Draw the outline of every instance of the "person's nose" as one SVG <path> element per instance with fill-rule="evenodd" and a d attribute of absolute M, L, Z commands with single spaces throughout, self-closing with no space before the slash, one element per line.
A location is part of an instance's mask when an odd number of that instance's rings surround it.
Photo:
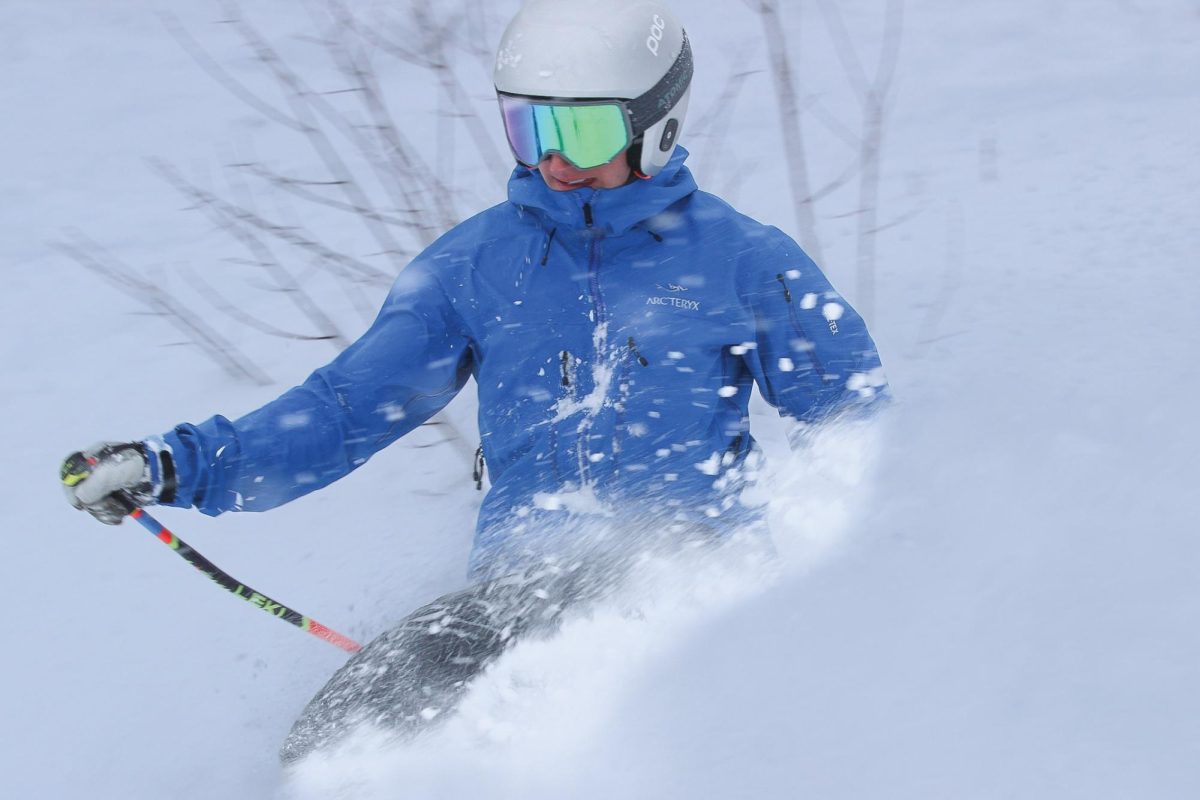
<path fill-rule="evenodd" d="M 548 161 L 548 165 L 553 174 L 558 175 L 569 174 L 577 170 L 564 158 L 558 153 L 551 153 L 546 157 Z"/>

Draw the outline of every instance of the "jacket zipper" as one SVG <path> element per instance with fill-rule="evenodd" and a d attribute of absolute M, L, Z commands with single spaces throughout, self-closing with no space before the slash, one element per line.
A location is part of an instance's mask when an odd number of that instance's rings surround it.
<path fill-rule="evenodd" d="M 589 286 L 596 314 L 595 322 L 598 324 L 604 322 L 606 318 L 606 310 L 600 290 L 599 279 L 599 236 L 594 235 L 589 238 Z M 589 231 L 593 229 L 594 221 L 592 208 L 590 202 L 584 202 L 583 207 L 583 213 L 585 224 Z"/>
<path fill-rule="evenodd" d="M 594 232 L 594 217 L 590 201 L 583 204 L 582 209 L 584 223 L 590 234 L 588 238 L 589 290 L 593 304 L 594 314 L 593 323 L 598 326 L 606 321 L 606 311 L 600 291 L 599 278 L 599 235 Z M 582 486 L 591 484 L 591 463 L 589 441 L 592 421 L 584 419 L 577 432 L 578 436 L 576 444 L 577 460 L 577 467 Z M 597 361 L 605 357 L 604 353 L 598 351 L 593 355 Z"/>
<path fill-rule="evenodd" d="M 784 298 L 788 306 L 789 318 L 793 328 L 803 341 L 809 345 L 806 353 L 813 368 L 821 378 L 825 378 L 826 374 L 824 367 L 815 351 L 815 341 L 808 336 L 798 316 L 789 287 L 783 274 L 779 273 L 776 278 L 783 288 Z"/>

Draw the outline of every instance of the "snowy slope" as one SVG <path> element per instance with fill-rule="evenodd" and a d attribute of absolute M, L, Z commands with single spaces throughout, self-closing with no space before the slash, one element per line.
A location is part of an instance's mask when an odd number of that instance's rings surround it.
<path fill-rule="evenodd" d="M 274 341 L 224 323 L 231 337 L 268 367 L 272 386 L 234 382 L 185 344 L 175 331 L 46 244 L 75 228 L 175 287 L 185 266 L 241 289 L 265 313 L 287 313 L 223 262 L 229 245 L 141 162 L 156 155 L 214 180 L 242 147 L 298 164 L 305 153 L 261 124 L 190 61 L 155 16 L 167 8 L 241 77 L 256 74 L 208 4 L 13 0 L 5 7 L 0 250 L 9 456 L 0 472 L 5 557 L 0 572 L 7 626 L 0 678 L 7 691 L 0 726 L 0 792 L 12 797 L 206 798 L 220 796 L 359 797 L 914 797 L 1191 798 L 1200 794 L 1200 545 L 1195 534 L 1196 379 L 1200 174 L 1194 155 L 1200 68 L 1200 9 L 1185 0 L 1041 3 L 910 0 L 884 151 L 881 222 L 879 277 L 870 322 L 900 403 L 873 433 L 827 435 L 813 458 L 789 461 L 760 416 L 779 473 L 772 489 L 781 566 L 665 564 L 621 605 L 570 626 L 557 641 L 519 646 L 478 684 L 457 720 L 420 748 L 375 748 L 309 766 L 285 786 L 272 759 L 290 720 L 342 659 L 339 653 L 223 595 L 132 524 L 108 530 L 65 506 L 53 477 L 62 454 L 99 438 L 135 437 L 219 411 L 234 415 L 272 397 L 332 354 L 326 343 Z M 340 484 L 268 515 L 215 518 L 164 510 L 163 520 L 234 575 L 364 640 L 425 599 L 460 586 L 476 496 L 458 443 L 425 428 Z M 728 139 L 688 138 L 700 183 L 725 192 L 740 210 L 792 230 L 768 75 L 756 71 L 738 100 Z M 698 56 L 696 119 L 705 117 L 731 68 L 764 69 L 760 28 L 741 3 L 679 3 Z M 785 11 L 805 92 L 852 128 L 858 113 L 815 5 L 787 3 Z M 854 181 L 817 205 L 828 273 L 854 300 Z M 806 114 L 814 185 L 835 179 L 854 152 Z M 489 172 L 460 151 L 454 170 L 466 204 L 479 208 L 500 197 Z M 873 53 L 881 27 L 879 3 L 838 3 L 863 53 Z M 295 3 L 255 4 L 259 25 L 283 39 L 310 26 Z M 461 77 L 486 109 L 487 73 L 464 64 Z M 427 117 L 435 109 L 430 86 L 403 87 Z M 334 306 L 347 330 L 366 325 L 354 309 Z M 472 403 L 464 397 L 452 415 L 469 432 Z M 511 3 L 488 10 L 493 35 Z"/>

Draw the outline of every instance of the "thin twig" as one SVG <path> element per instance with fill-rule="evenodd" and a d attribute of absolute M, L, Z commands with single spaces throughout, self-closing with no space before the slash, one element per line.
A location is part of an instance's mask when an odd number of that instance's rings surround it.
<path fill-rule="evenodd" d="M 313 265 L 320 271 L 330 272 L 335 277 L 336 282 L 362 320 L 368 322 L 373 319 L 377 312 L 377 296 L 367 297 L 364 286 L 364 281 L 357 277 L 341 264 L 324 260 L 313 259 Z M 291 195 L 281 192 L 276 192 L 269 195 L 275 205 L 275 214 L 287 227 L 296 229 L 301 228 L 300 215 L 291 204 Z"/>
<path fill-rule="evenodd" d="M 309 202 L 353 214 L 372 216 L 380 222 L 410 231 L 417 231 L 421 226 L 417 223 L 411 222 L 379 212 L 372 208 L 355 205 L 351 203 L 330 198 L 311 190 L 306 187 L 337 186 L 341 184 L 336 181 L 312 181 L 288 177 L 270 170 L 258 163 L 235 163 L 228 165 L 236 169 L 246 171 L 272 186 Z M 407 250 L 404 255 L 412 255 Z"/>
<path fill-rule="evenodd" d="M 103 261 L 92 254 L 102 249 L 99 245 L 76 232 L 68 232 L 68 237 L 74 241 L 56 243 L 52 245 L 84 267 L 100 275 L 125 294 L 147 306 L 154 314 L 163 318 L 178 328 L 207 355 L 232 377 L 250 380 L 260 386 L 271 385 L 272 379 L 215 329 L 160 287 L 135 276 L 132 270 L 109 257 Z"/>
<path fill-rule="evenodd" d="M 303 287 L 302 283 L 275 257 L 270 247 L 262 241 L 257 231 L 221 212 L 210 204 L 205 204 L 204 211 L 218 224 L 226 225 L 229 233 L 244 244 L 252 255 L 256 257 L 274 281 L 277 288 L 283 291 L 300 312 L 311 322 L 316 330 L 324 332 L 323 336 L 339 351 L 350 343 L 336 323 Z M 241 193 L 244 198 L 242 206 L 257 216 L 261 216 L 254 207 L 254 195 L 238 171 L 226 170 L 232 189 Z M 347 281 L 343 279 L 338 281 L 341 286 L 356 285 L 357 281 Z M 342 278 L 342 268 L 334 265 L 333 270 Z"/>
<path fill-rule="evenodd" d="M 174 168 L 164 162 L 151 160 L 154 169 L 181 192 L 202 207 L 208 205 L 230 218 L 253 227 L 298 248 L 314 253 L 329 262 L 344 266 L 364 278 L 381 284 L 390 284 L 393 277 L 367 263 L 338 252 L 303 234 L 303 229 L 275 224 L 246 209 L 222 199 L 182 178 Z"/>
<path fill-rule="evenodd" d="M 337 340 L 339 337 L 335 335 L 309 335 L 296 333 L 279 328 L 244 311 L 233 304 L 192 269 L 185 268 L 181 269 L 187 277 L 190 285 L 210 303 L 220 311 L 236 321 L 261 333 L 278 338 L 305 341 Z"/>
<path fill-rule="evenodd" d="M 205 72 L 237 98 L 265 117 L 294 131 L 305 133 L 305 124 L 271 105 L 230 75 L 186 30 L 172 13 L 163 13 L 159 17 L 167 30 Z"/>

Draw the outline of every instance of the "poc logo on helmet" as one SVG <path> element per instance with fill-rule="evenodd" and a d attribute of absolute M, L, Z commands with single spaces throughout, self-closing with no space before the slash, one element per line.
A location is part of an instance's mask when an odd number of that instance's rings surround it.
<path fill-rule="evenodd" d="M 656 56 L 658 56 L 661 42 L 665 32 L 665 21 L 656 13 L 653 17 L 649 35 L 646 41 L 648 49 Z"/>

